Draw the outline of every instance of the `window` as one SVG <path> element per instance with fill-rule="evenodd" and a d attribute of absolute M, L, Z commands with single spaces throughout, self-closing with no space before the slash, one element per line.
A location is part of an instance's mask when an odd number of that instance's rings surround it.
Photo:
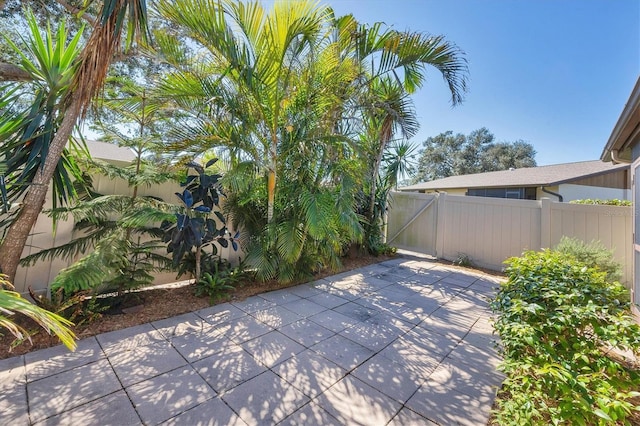
<path fill-rule="evenodd" d="M 518 188 L 472 188 L 467 191 L 466 195 L 473 196 L 499 198 L 521 199 L 536 200 L 536 187 L 520 187 Z"/>

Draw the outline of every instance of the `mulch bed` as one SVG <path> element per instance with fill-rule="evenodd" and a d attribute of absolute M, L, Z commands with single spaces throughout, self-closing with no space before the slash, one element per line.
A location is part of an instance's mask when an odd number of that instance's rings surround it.
<path fill-rule="evenodd" d="M 191 284 L 176 288 L 147 290 L 137 293 L 136 305 L 130 309 L 126 309 L 124 314 L 121 309 L 113 309 L 105 312 L 92 322 L 77 325 L 72 328 L 78 339 L 82 339 L 99 334 L 171 317 L 205 308 L 211 305 L 208 297 L 196 297 L 194 293 L 195 285 Z M 57 337 L 49 335 L 30 319 L 16 314 L 12 319 L 31 333 L 31 343 L 27 341 L 12 347 L 15 341 L 14 336 L 2 329 L 0 339 L 0 360 L 60 344 Z M 300 282 L 282 284 L 275 281 L 268 282 L 245 282 L 237 286 L 229 295 L 227 299 L 218 301 L 218 303 L 233 300 L 241 300 L 257 294 L 300 284 Z M 345 258 L 341 269 L 337 271 L 323 271 L 317 274 L 309 281 L 318 279 L 341 272 L 384 261 L 392 258 L 385 256 L 359 256 Z"/>

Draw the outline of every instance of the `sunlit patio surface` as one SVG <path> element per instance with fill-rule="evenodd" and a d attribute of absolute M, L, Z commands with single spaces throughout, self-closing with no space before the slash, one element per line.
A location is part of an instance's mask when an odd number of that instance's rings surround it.
<path fill-rule="evenodd" d="M 0 425 L 270 425 L 275 424 L 290 425 L 485 425 L 503 376 L 495 370 L 500 359 L 489 319 L 488 298 L 492 296 L 499 279 L 487 274 L 463 271 L 423 258 L 406 257 L 394 259 L 305 284 L 139 326 L 103 334 L 80 341 L 75 353 L 56 347 L 0 361 Z"/>

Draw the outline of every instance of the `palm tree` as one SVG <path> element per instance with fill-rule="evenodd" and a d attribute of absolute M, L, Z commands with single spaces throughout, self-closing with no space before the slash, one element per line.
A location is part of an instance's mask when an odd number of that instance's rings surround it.
<path fill-rule="evenodd" d="M 13 281 L 21 255 L 28 237 L 44 205 L 49 185 L 54 175 L 73 130 L 79 119 L 84 117 L 92 99 L 102 86 L 113 57 L 120 48 L 124 26 L 128 25 L 126 38 L 128 43 L 132 42 L 135 35 L 146 37 L 147 14 L 145 0 L 105 0 L 100 13 L 96 20 L 91 34 L 79 57 L 75 73 L 61 104 L 61 114 L 63 118 L 52 139 L 46 152 L 44 164 L 38 170 L 31 181 L 16 219 L 11 224 L 0 247 L 0 265 L 3 272 Z"/>

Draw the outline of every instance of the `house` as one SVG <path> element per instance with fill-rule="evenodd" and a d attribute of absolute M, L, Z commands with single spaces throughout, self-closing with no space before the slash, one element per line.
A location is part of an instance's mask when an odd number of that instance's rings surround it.
<path fill-rule="evenodd" d="M 612 161 L 630 166 L 630 173 L 632 177 L 632 188 L 634 206 L 633 235 L 633 257 L 634 261 L 632 291 L 633 310 L 640 317 L 640 312 L 638 308 L 640 304 L 640 218 L 639 210 L 640 194 L 640 186 L 637 181 L 640 176 L 640 78 L 638 78 L 629 99 L 624 107 L 620 116 L 612 131 L 611 135 L 604 148 L 601 157 L 603 161 Z"/>
<path fill-rule="evenodd" d="M 630 188 L 629 165 L 596 160 L 543 166 L 447 177 L 400 188 L 399 191 L 430 193 L 443 192 L 453 195 L 459 195 L 536 200 L 546 197 L 559 201 L 569 201 L 579 199 L 630 199 L 631 193 Z"/>

